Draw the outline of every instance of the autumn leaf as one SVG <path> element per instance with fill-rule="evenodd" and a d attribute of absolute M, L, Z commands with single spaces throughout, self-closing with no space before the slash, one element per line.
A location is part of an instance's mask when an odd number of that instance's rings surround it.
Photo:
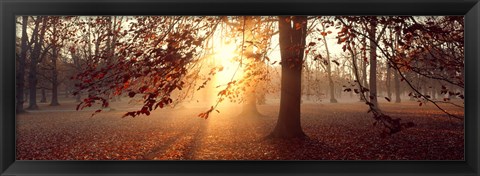
<path fill-rule="evenodd" d="M 91 116 L 92 117 L 96 114 L 101 112 L 103 110 L 98 109 L 100 110 L 96 110 L 93 114 L 92 112 Z"/>
<path fill-rule="evenodd" d="M 332 62 L 334 62 L 338 67 L 340 65 L 338 61 L 336 60 L 332 60 Z"/>
<path fill-rule="evenodd" d="M 302 28 L 302 25 L 299 23 L 295 23 L 295 30 L 298 30 Z"/>

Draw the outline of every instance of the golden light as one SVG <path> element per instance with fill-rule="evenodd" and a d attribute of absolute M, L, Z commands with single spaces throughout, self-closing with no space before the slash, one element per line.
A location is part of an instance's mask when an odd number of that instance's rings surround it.
<path fill-rule="evenodd" d="M 220 88 L 224 88 L 232 79 L 232 77 L 239 78 L 241 75 L 241 68 L 238 68 L 240 63 L 234 60 L 238 57 L 239 57 L 239 54 L 237 50 L 237 46 L 233 43 L 230 43 L 228 44 L 221 45 L 215 48 L 215 53 L 214 55 L 215 63 L 217 63 L 217 66 L 223 66 L 223 70 L 216 75 L 215 87 L 220 85 Z"/>

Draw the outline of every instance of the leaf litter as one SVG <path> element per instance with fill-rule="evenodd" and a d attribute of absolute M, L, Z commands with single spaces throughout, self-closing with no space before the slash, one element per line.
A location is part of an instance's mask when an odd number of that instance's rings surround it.
<path fill-rule="evenodd" d="M 381 108 L 390 115 L 414 122 L 416 126 L 387 137 L 380 137 L 380 129 L 371 124 L 375 121 L 366 113 L 367 108 L 361 103 L 327 104 L 302 104 L 302 128 L 308 137 L 304 139 L 271 139 L 265 138 L 274 128 L 278 114 L 278 105 L 259 105 L 258 110 L 265 116 L 253 117 L 239 117 L 242 108 L 222 109 L 207 119 L 195 117 L 203 108 L 160 109 L 147 116 L 141 116 L 133 118 L 121 118 L 125 111 L 100 112 L 91 118 L 92 111 L 23 113 L 17 116 L 16 152 L 18 160 L 464 160 L 464 126 L 462 121 L 450 119 L 432 106 L 419 106 L 414 102 L 405 102 L 399 106 L 393 103 L 381 103 Z M 454 112 L 463 116 L 463 111 Z"/>

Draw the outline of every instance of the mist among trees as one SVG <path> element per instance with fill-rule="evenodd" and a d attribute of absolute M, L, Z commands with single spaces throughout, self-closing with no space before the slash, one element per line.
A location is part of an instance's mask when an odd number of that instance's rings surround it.
<path fill-rule="evenodd" d="M 388 159 L 387 155 L 359 154 L 349 157 L 345 155 L 326 155 L 330 149 L 314 146 L 335 143 L 318 136 L 336 132 L 331 138 L 347 141 L 341 137 L 351 129 L 371 130 L 372 138 L 357 134 L 362 140 L 405 143 L 409 136 L 426 135 L 421 129 L 434 130 L 431 134 L 449 131 L 457 135 L 448 150 L 450 159 L 463 159 L 464 79 L 464 20 L 461 16 L 136 16 L 21 16 L 17 18 L 16 67 L 16 109 L 18 123 L 39 120 L 39 124 L 52 125 L 34 118 L 39 114 L 53 117 L 51 124 L 61 116 L 65 124 L 77 118 L 91 118 L 81 123 L 91 123 L 106 116 L 116 119 L 103 126 L 104 120 L 86 128 L 105 128 L 115 131 L 117 127 L 110 127 L 111 123 L 122 123 L 128 119 L 142 118 L 149 129 L 168 128 L 158 133 L 167 134 L 183 131 L 188 138 L 170 136 L 173 141 L 163 148 L 156 144 L 141 143 L 146 153 L 133 158 L 128 154 L 92 156 L 73 157 L 69 159 L 117 159 L 121 156 L 127 159 L 163 159 L 158 152 L 168 151 L 178 140 L 189 151 L 174 156 L 186 159 L 312 159 L 299 154 L 288 156 L 263 152 L 265 156 L 249 155 L 241 149 L 235 151 L 245 157 L 229 155 L 194 155 L 208 150 L 210 146 L 198 147 L 207 141 L 232 133 L 233 137 L 225 140 L 241 141 L 244 134 L 251 133 L 261 144 L 247 144 L 270 148 L 279 142 L 287 146 L 277 150 L 291 154 L 289 146 L 308 148 L 307 152 L 315 152 L 313 159 Z M 415 154 L 398 152 L 403 144 L 393 149 L 397 154 L 388 155 L 390 159 L 415 158 Z M 437 135 L 419 136 L 419 141 L 432 141 Z M 26 143 L 29 132 L 23 132 L 18 145 Z M 206 135 L 211 128 L 226 129 Z M 133 124 L 128 130 L 146 130 Z M 19 153 L 25 159 L 32 159 L 32 154 Z M 432 153 L 419 159 L 436 159 Z M 171 127 L 179 124 L 188 124 L 194 127 Z M 63 137 L 83 135 L 66 132 Z M 19 130 L 42 129 L 22 126 Z M 41 157 L 58 159 L 50 153 Z M 156 128 L 156 120 L 165 118 Z M 436 146 L 452 140 L 444 139 Z M 224 124 L 216 127 L 210 123 Z M 73 125 L 81 131 L 85 128 Z M 331 125 L 334 129 L 323 129 Z M 54 147 L 54 153 L 60 149 Z"/>

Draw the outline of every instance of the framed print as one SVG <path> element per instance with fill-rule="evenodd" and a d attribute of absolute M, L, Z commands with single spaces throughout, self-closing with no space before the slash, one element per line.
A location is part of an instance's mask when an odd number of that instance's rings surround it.
<path fill-rule="evenodd" d="M 406 1 L 257 1 L 193 1 L 189 0 L 173 1 L 54 1 L 2 0 L 1 4 L 0 95 L 1 130 L 0 157 L 1 175 L 307 175 L 479 175 L 478 107 L 479 25 L 480 6 L 478 0 Z"/>

